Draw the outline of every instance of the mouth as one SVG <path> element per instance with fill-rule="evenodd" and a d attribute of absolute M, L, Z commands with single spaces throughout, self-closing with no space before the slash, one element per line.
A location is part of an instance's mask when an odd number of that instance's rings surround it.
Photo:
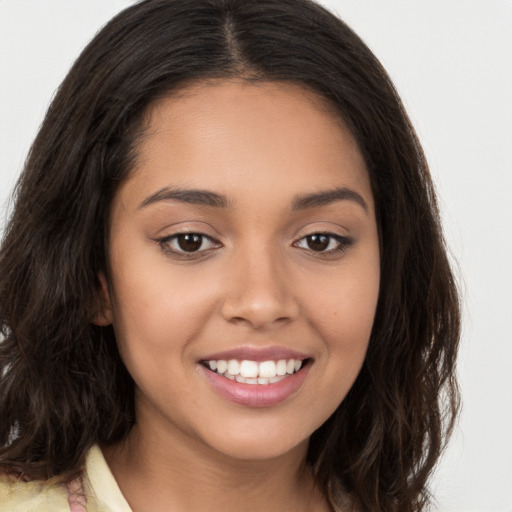
<path fill-rule="evenodd" d="M 311 363 L 311 358 L 300 359 L 290 358 L 284 359 L 258 361 L 247 359 L 240 360 L 236 359 L 214 359 L 201 361 L 202 366 L 211 372 L 216 374 L 229 380 L 244 384 L 266 386 L 278 383 L 298 373 Z"/>

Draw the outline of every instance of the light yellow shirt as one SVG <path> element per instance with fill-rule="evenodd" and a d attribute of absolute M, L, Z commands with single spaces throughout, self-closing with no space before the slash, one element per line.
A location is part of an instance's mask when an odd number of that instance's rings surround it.
<path fill-rule="evenodd" d="M 16 482 L 10 476 L 0 475 L 0 512 L 70 512 L 69 495 L 68 487 L 64 484 L 57 484 L 37 481 L 31 482 Z M 85 508 L 81 507 L 76 508 L 76 512 L 133 512 L 122 494 L 105 460 L 100 448 L 95 445 L 87 452 L 86 463 L 83 479 L 83 490 L 87 503 Z M 333 509 L 341 512 L 340 508 L 332 505 Z M 347 508 L 342 510 L 352 510 L 347 501 Z"/>
<path fill-rule="evenodd" d="M 11 477 L 4 475 L 0 477 L 0 512 L 70 512 L 69 495 L 68 487 L 64 484 L 57 484 L 37 481 L 31 482 L 16 482 Z M 86 464 L 83 481 L 84 491 L 87 501 L 86 512 L 132 512 L 120 490 L 98 446 L 93 446 L 89 451 L 86 457 Z"/>

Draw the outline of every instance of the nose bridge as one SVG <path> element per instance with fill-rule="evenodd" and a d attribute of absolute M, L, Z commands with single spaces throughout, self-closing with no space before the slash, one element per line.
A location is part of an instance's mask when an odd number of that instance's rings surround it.
<path fill-rule="evenodd" d="M 277 321 L 289 320 L 298 314 L 298 305 L 295 299 L 286 271 L 285 257 L 273 243 L 262 243 L 260 238 L 258 243 L 252 243 L 246 244 L 234 251 L 229 271 L 229 284 L 226 288 L 226 295 L 224 299 L 223 310 L 224 317 L 229 321 L 236 321 L 247 322 L 255 328 L 262 328 L 270 325 Z"/>

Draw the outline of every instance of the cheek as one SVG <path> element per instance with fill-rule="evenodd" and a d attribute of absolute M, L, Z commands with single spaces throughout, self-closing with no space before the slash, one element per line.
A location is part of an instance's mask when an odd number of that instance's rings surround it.
<path fill-rule="evenodd" d="M 113 311 L 115 332 L 121 357 L 128 371 L 136 383 L 143 396 L 152 397 L 159 396 L 171 408 L 175 395 L 161 390 L 170 390 L 169 381 L 171 375 L 181 396 L 185 397 L 187 403 L 193 404 L 198 398 L 186 388 L 180 387 L 178 383 L 184 381 L 186 364 L 190 357 L 191 350 L 199 339 L 210 314 L 214 300 L 208 287 L 199 287 L 197 283 L 184 279 L 182 271 L 169 276 L 169 265 L 152 265 L 145 271 L 137 271 L 137 266 L 125 265 L 114 278 L 118 284 Z"/>
<path fill-rule="evenodd" d="M 379 293 L 380 276 L 378 251 L 374 250 L 366 253 L 368 257 L 347 261 L 346 267 L 339 269 L 339 273 L 331 275 L 329 280 L 325 280 L 323 287 L 317 286 L 311 287 L 309 305 L 310 309 L 307 315 L 316 331 L 321 334 L 325 349 L 324 381 L 330 407 L 336 408 L 343 399 L 357 377 L 365 358 L 372 330 Z"/>
<path fill-rule="evenodd" d="M 219 298 L 223 280 L 220 269 L 211 270 L 210 265 L 196 270 L 170 262 L 152 247 L 129 251 L 118 244 L 118 252 L 113 254 L 111 266 L 113 270 L 112 280 L 115 284 L 113 307 L 114 326 L 120 351 L 127 367 L 143 367 L 148 365 L 152 367 L 156 364 L 174 365 L 174 371 L 180 371 L 179 364 L 190 358 L 190 354 L 204 333 L 208 323 L 219 308 Z"/>
<path fill-rule="evenodd" d="M 358 272 L 357 268 L 349 269 L 338 276 L 333 276 L 322 290 L 318 287 L 311 290 L 311 299 L 308 306 L 313 309 L 308 316 L 313 319 L 318 330 L 322 332 L 332 351 L 344 347 L 348 350 L 356 349 L 362 345 L 366 346 L 372 330 L 379 292 L 379 274 L 377 261 L 376 265 L 364 266 L 362 271 Z"/>
<path fill-rule="evenodd" d="M 162 350 L 169 346 L 169 341 L 178 342 L 182 340 L 193 339 L 205 320 L 209 309 L 207 305 L 214 301 L 206 289 L 200 290 L 192 282 L 180 283 L 180 279 L 176 278 L 168 281 L 163 274 L 156 272 L 152 275 L 145 276 L 140 273 L 136 279 L 125 280 L 117 279 L 124 285 L 116 290 L 117 301 L 114 306 L 114 324 L 119 335 L 119 339 L 128 342 L 133 339 L 144 345 L 151 345 L 153 350 L 161 346 Z"/>
<path fill-rule="evenodd" d="M 322 420 L 313 426 L 316 429 L 335 411 L 344 399 L 357 378 L 364 362 L 373 325 L 378 293 L 378 280 L 373 280 L 372 285 L 368 287 L 351 286 L 347 283 L 333 291 L 330 299 L 326 294 L 318 295 L 316 314 L 310 317 L 315 319 L 315 330 L 320 333 L 323 339 L 325 352 L 321 354 L 318 363 L 319 372 L 315 376 L 318 383 L 319 394 L 324 399 L 312 401 L 311 415 Z"/>

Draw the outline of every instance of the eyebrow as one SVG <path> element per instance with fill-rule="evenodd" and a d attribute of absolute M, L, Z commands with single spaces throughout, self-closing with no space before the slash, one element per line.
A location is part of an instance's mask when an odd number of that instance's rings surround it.
<path fill-rule="evenodd" d="M 336 188 L 296 197 L 293 202 L 292 209 L 294 211 L 324 206 L 331 204 L 334 202 L 346 200 L 351 201 L 359 205 L 367 212 L 369 211 L 368 205 L 361 195 L 353 190 L 345 187 L 343 188 Z"/>
<path fill-rule="evenodd" d="M 227 197 L 210 191 L 202 190 L 165 187 L 150 196 L 143 201 L 139 207 L 139 208 L 144 208 L 157 202 L 173 200 L 196 205 L 200 205 L 218 208 L 227 208 L 231 204 Z"/>
<path fill-rule="evenodd" d="M 217 208 L 226 208 L 232 205 L 231 201 L 225 196 L 211 191 L 195 189 L 184 189 L 178 188 L 166 187 L 161 189 L 147 198 L 140 204 L 139 209 L 143 208 L 156 203 L 164 201 L 178 201 L 190 204 L 199 205 Z M 368 205 L 361 195 L 355 191 L 345 187 L 332 189 L 295 197 L 292 203 L 292 211 L 296 211 L 329 205 L 337 201 L 349 200 L 359 205 L 368 213 Z"/>

